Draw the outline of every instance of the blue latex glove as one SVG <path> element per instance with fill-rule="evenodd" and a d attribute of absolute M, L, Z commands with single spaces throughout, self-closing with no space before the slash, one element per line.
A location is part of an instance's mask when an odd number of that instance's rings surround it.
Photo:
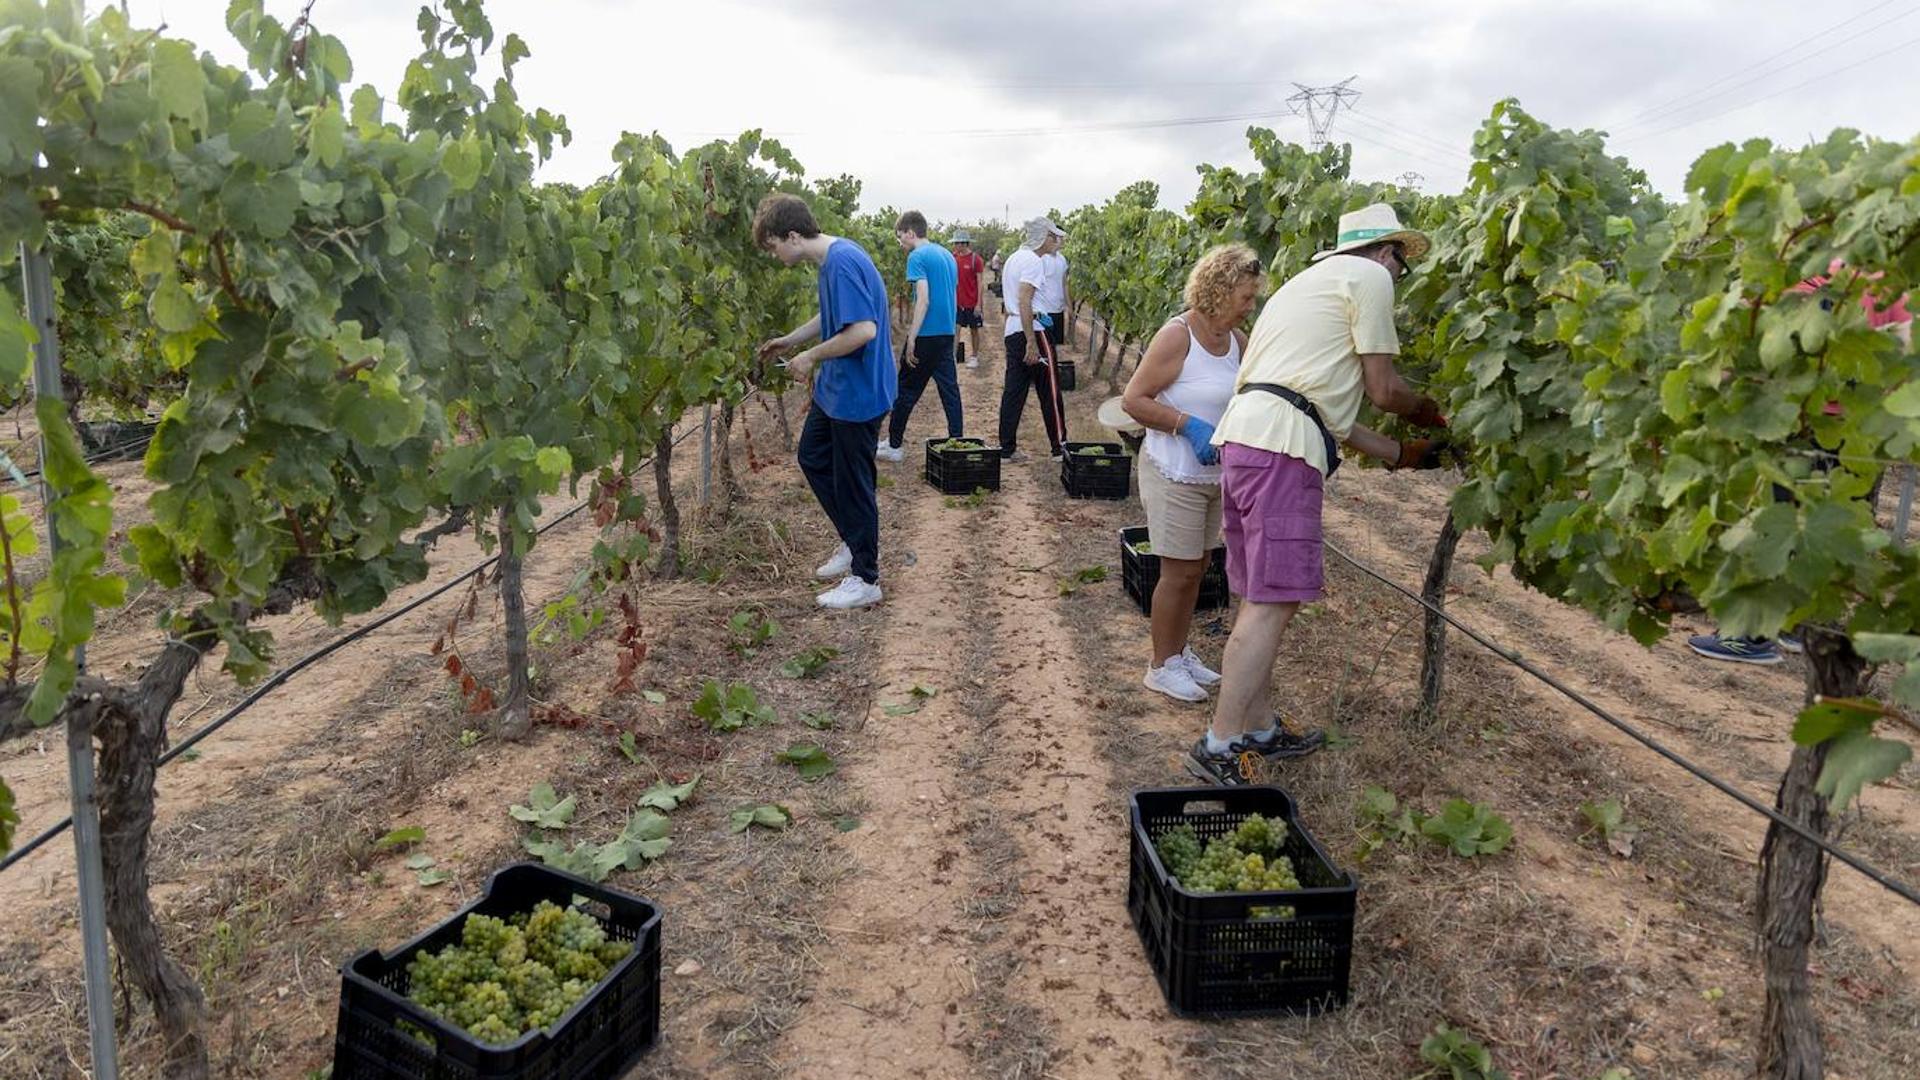
<path fill-rule="evenodd" d="M 1050 328 L 1052 324 L 1052 320 L 1050 315 L 1044 312 L 1036 312 L 1033 316 L 1033 322 L 1036 327 L 1042 329 Z"/>
<path fill-rule="evenodd" d="M 1211 443 L 1215 430 L 1213 425 L 1196 416 L 1187 415 L 1178 433 L 1185 438 L 1194 451 L 1200 463 L 1209 466 L 1215 464 L 1218 459 L 1218 451 Z"/>

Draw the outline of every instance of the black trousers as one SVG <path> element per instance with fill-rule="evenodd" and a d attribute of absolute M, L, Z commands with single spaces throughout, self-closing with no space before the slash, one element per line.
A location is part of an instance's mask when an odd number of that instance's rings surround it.
<path fill-rule="evenodd" d="M 878 536 L 879 532 L 875 455 L 880 418 L 863 421 L 844 421 L 828 417 L 817 403 L 810 406 L 797 446 L 797 461 L 816 498 L 852 554 L 851 573 L 870 583 L 877 583 Z"/>
<path fill-rule="evenodd" d="M 962 400 L 958 385 L 954 351 L 955 339 L 953 335 L 921 336 L 915 340 L 914 363 L 902 362 L 898 377 L 899 389 L 888 424 L 889 446 L 901 448 L 908 421 L 929 380 L 935 383 L 943 407 L 949 439 L 964 436 Z"/>
<path fill-rule="evenodd" d="M 1026 364 L 1026 340 L 1023 333 L 1005 337 L 1006 370 L 999 415 L 999 442 L 1004 454 L 1010 454 L 1016 447 L 1019 428 L 1029 387 L 1038 399 L 1052 453 L 1060 453 L 1063 434 L 1064 404 L 1057 390 L 1056 373 L 1046 363 Z"/>

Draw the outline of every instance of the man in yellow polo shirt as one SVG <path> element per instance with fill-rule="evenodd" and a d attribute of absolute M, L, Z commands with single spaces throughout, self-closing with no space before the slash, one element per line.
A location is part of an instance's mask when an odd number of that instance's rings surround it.
<path fill-rule="evenodd" d="M 1320 732 L 1289 732 L 1270 709 L 1272 671 L 1282 633 L 1301 604 L 1322 598 L 1324 585 L 1321 518 L 1323 482 L 1339 465 L 1338 442 L 1397 467 L 1436 468 L 1439 455 L 1432 439 L 1394 440 L 1355 423 L 1363 398 L 1422 427 L 1445 427 L 1438 403 L 1411 390 L 1393 366 L 1399 350 L 1393 314 L 1395 284 L 1430 247 L 1426 235 L 1402 227 L 1391 205 L 1375 204 L 1341 216 L 1337 244 L 1275 292 L 1257 319 L 1238 376 L 1236 391 L 1211 440 L 1222 449 L 1223 534 L 1227 543 L 1229 588 L 1244 600 L 1227 646 L 1212 725 L 1188 755 L 1187 768 L 1200 778 L 1225 785 L 1247 783 L 1246 753 L 1291 758 L 1311 753 L 1325 741 Z"/>

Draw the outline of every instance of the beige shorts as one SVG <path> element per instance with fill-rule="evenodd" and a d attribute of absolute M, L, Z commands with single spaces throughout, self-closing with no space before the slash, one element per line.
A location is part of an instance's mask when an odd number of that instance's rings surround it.
<path fill-rule="evenodd" d="M 1193 484 L 1168 480 L 1147 456 L 1143 454 L 1138 457 L 1138 476 L 1140 497 L 1147 514 L 1150 545 L 1154 554 L 1176 559 L 1197 560 L 1207 557 L 1209 550 L 1221 545 L 1222 499 L 1218 484 Z"/>

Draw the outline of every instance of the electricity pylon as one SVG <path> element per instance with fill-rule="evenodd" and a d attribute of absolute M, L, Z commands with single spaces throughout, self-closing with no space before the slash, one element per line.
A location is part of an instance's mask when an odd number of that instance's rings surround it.
<path fill-rule="evenodd" d="M 1361 93 L 1349 86 L 1357 78 L 1357 74 L 1328 87 L 1311 87 L 1295 82 L 1299 92 L 1285 99 L 1294 113 L 1306 116 L 1309 122 L 1312 149 L 1317 150 L 1326 145 L 1333 122 L 1340 109 L 1359 97 Z"/>

